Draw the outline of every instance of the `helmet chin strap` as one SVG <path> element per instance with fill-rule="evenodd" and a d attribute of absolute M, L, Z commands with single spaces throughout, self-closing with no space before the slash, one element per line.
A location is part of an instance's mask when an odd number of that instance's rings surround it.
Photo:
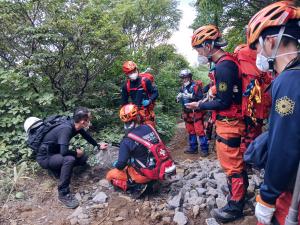
<path fill-rule="evenodd" d="M 269 71 L 272 72 L 273 77 L 275 75 L 275 71 L 274 67 L 276 55 L 278 51 L 279 46 L 284 32 L 285 30 L 285 26 L 283 26 L 281 27 L 279 32 L 275 43 L 275 47 L 273 48 L 271 57 L 269 58 L 268 59 L 269 67 Z"/>

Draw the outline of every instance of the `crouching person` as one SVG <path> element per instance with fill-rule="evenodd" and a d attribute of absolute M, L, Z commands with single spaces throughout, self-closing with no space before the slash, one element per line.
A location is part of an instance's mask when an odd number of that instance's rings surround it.
<path fill-rule="evenodd" d="M 74 111 L 73 118 L 58 116 L 50 116 L 44 120 L 34 117 L 30 117 L 25 121 L 24 126 L 25 130 L 29 137 L 27 143 L 34 151 L 36 155 L 36 160 L 41 167 L 50 171 L 57 177 L 59 177 L 58 192 L 58 200 L 68 208 L 76 208 L 79 204 L 78 200 L 70 193 L 69 185 L 70 185 L 73 169 L 76 166 L 83 166 L 87 164 L 87 157 L 82 148 L 76 148 L 75 150 L 69 149 L 69 143 L 72 138 L 78 134 L 82 134 L 80 135 L 91 144 L 103 150 L 107 148 L 107 144 L 98 144 L 85 130 L 90 126 L 91 114 L 87 108 L 79 107 Z"/>
<path fill-rule="evenodd" d="M 120 148 L 118 158 L 118 160 L 113 163 L 114 168 L 107 173 L 106 179 L 111 182 L 113 186 L 117 187 L 125 191 L 130 191 L 134 197 L 139 198 L 145 191 L 150 183 L 160 180 L 164 180 L 167 175 L 176 174 L 175 166 L 171 158 L 169 151 L 163 143 L 154 128 L 150 125 L 139 125 L 138 107 L 131 103 L 122 107 L 120 111 L 120 118 L 124 123 L 125 135 L 120 144 Z"/>

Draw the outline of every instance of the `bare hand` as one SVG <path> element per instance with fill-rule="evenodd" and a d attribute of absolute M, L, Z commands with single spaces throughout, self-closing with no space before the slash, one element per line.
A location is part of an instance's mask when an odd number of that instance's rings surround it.
<path fill-rule="evenodd" d="M 84 152 L 82 148 L 77 148 L 76 151 L 77 155 L 75 155 L 79 158 L 83 156 L 84 154 Z"/>
<path fill-rule="evenodd" d="M 98 146 L 100 150 L 107 150 L 108 146 L 108 143 L 98 143 Z"/>
<path fill-rule="evenodd" d="M 186 103 L 185 106 L 186 108 L 191 109 L 197 109 L 199 106 L 200 102 L 193 102 L 189 103 Z"/>

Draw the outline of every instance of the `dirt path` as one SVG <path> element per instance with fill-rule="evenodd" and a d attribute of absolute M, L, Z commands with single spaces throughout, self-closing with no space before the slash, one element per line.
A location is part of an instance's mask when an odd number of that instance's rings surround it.
<path fill-rule="evenodd" d="M 73 192 L 79 194 L 81 199 L 81 207 L 85 211 L 79 215 L 79 219 L 73 219 L 70 216 L 75 210 L 65 208 L 57 201 L 57 181 L 49 176 L 42 170 L 31 179 L 26 180 L 16 188 L 24 193 L 25 198 L 22 200 L 11 200 L 0 214 L 0 224 L 7 225 L 25 225 L 29 224 L 35 225 L 44 224 L 67 225 L 72 224 L 113 225 L 117 224 L 124 225 L 173 224 L 174 211 L 167 209 L 166 204 L 168 193 L 167 184 L 161 188 L 159 193 L 150 195 L 140 200 L 134 200 L 127 195 L 120 192 L 114 191 L 112 187 L 102 186 L 101 181 L 105 176 L 107 170 L 96 167 L 82 173 L 76 172 L 77 176 L 72 181 Z M 198 155 L 187 155 L 183 153 L 183 149 L 187 146 L 187 136 L 185 132 L 184 126 L 182 123 L 178 125 L 177 131 L 173 139 L 169 144 L 173 156 L 175 161 L 178 165 L 178 171 L 181 172 L 180 163 L 186 161 L 202 160 Z M 195 218 L 191 215 L 188 215 L 188 224 L 192 225 L 197 224 L 206 224 L 205 219 L 210 217 L 208 211 L 204 210 Z M 95 205 L 90 203 L 96 191 L 102 191 L 106 193 L 108 197 L 107 203 Z M 252 225 L 256 224 L 254 217 L 250 215 L 234 223 L 228 223 L 231 224 Z M 216 160 L 214 151 L 209 157 L 210 160 Z"/>

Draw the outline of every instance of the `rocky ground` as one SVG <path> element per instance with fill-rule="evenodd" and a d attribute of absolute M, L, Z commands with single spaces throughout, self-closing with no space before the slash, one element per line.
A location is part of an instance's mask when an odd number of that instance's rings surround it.
<path fill-rule="evenodd" d="M 56 189 L 57 181 L 42 171 L 18 186 L 18 190 L 24 193 L 24 197 L 18 200 L 9 201 L 0 214 L 0 224 L 22 225 L 31 224 L 35 225 L 42 224 L 48 224 L 67 225 L 72 224 L 113 225 L 118 224 L 122 225 L 175 224 L 183 225 L 206 224 L 212 225 L 219 224 L 209 216 L 210 209 L 214 207 L 222 207 L 226 202 L 226 197 L 220 188 L 226 183 L 225 176 L 219 166 L 212 149 L 209 157 L 204 159 L 196 155 L 187 155 L 183 154 L 187 138 L 183 124 L 178 125 L 177 133 L 169 145 L 177 167 L 177 175 L 160 184 L 156 193 L 150 193 L 141 199 L 136 200 L 126 193 L 116 191 L 104 178 L 110 164 L 115 158 L 118 150 L 112 146 L 108 154 L 99 152 L 98 157 L 102 161 L 99 165 L 82 172 L 76 169 L 72 185 L 73 191 L 82 204 L 75 210 L 65 208 L 58 202 Z M 261 180 L 258 174 L 252 174 L 248 191 L 248 200 L 245 209 L 245 217 L 231 224 L 251 225 L 257 224 L 253 214 L 254 193 Z"/>

